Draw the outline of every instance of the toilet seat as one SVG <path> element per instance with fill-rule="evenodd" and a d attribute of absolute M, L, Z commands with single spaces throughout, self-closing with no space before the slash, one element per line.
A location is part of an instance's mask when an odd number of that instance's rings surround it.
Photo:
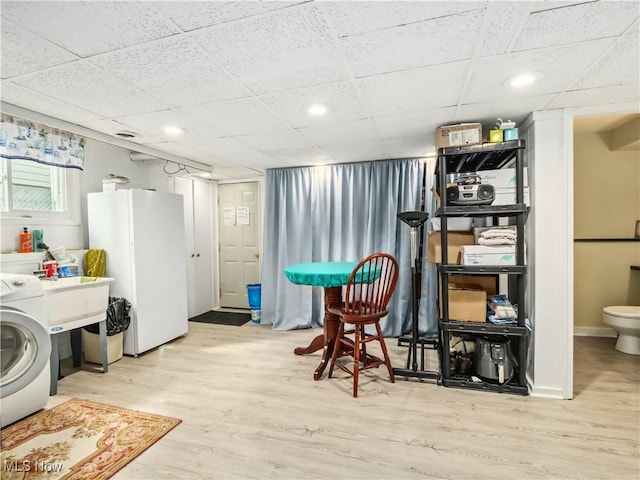
<path fill-rule="evenodd" d="M 640 306 L 608 306 L 603 308 L 603 312 L 608 315 L 618 317 L 632 319 L 640 320 Z"/>

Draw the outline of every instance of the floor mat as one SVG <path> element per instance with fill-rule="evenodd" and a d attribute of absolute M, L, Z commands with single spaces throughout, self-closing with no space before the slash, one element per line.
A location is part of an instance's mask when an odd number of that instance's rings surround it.
<path fill-rule="evenodd" d="M 189 321 L 214 324 L 236 326 L 241 326 L 251 320 L 251 315 L 247 313 L 223 312 L 217 311 L 211 311 L 189 319 Z"/>

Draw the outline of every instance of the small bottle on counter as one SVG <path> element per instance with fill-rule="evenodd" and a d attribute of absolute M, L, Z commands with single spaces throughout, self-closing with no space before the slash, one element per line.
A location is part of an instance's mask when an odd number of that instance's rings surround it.
<path fill-rule="evenodd" d="M 20 235 L 19 252 L 22 253 L 31 253 L 33 249 L 32 240 L 32 234 L 28 231 L 27 227 L 23 227 L 23 231 Z"/>

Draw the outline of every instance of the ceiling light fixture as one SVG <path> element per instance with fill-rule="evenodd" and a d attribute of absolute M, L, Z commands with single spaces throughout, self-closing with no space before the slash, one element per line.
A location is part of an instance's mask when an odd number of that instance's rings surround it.
<path fill-rule="evenodd" d="M 316 104 L 311 106 L 308 110 L 310 114 L 318 116 L 321 115 L 325 114 L 328 110 L 326 106 L 318 104 Z"/>
<path fill-rule="evenodd" d="M 536 81 L 537 77 L 532 73 L 523 73 L 515 77 L 510 81 L 510 85 L 515 88 L 521 88 L 526 87 L 532 84 Z"/>
<path fill-rule="evenodd" d="M 163 129 L 164 133 L 170 136 L 177 137 L 183 135 L 186 131 L 186 130 L 180 127 L 172 126 L 165 126 Z"/>

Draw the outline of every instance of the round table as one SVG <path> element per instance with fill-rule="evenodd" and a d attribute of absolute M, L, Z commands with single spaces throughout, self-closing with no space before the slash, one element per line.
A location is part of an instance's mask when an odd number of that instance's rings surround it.
<path fill-rule="evenodd" d="M 328 312 L 328 307 L 341 305 L 342 299 L 342 286 L 346 285 L 351 274 L 359 262 L 313 262 L 288 266 L 284 270 L 286 278 L 294 284 L 302 285 L 324 287 L 324 310 L 325 308 L 323 334 L 315 337 L 307 347 L 299 347 L 294 350 L 294 354 L 299 355 L 309 354 L 323 349 L 320 365 L 316 369 L 314 373 L 314 380 L 319 379 L 331 358 L 339 325 L 339 318 Z"/>

